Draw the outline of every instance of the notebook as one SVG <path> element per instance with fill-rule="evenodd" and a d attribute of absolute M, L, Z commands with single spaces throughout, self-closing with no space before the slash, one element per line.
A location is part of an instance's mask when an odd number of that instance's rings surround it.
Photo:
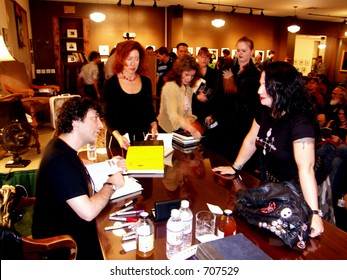
<path fill-rule="evenodd" d="M 94 163 L 85 165 L 93 181 L 94 191 L 97 192 L 103 187 L 104 181 L 105 183 L 110 175 L 122 170 L 117 166 L 117 159 L 111 159 L 103 162 Z M 123 187 L 114 192 L 110 199 L 114 199 L 126 196 L 130 194 L 138 193 L 143 190 L 142 186 L 138 183 L 136 179 L 128 176 L 124 176 L 124 180 L 125 182 Z"/>
<path fill-rule="evenodd" d="M 136 173 L 139 174 L 143 173 L 146 174 L 164 174 L 164 150 L 163 141 L 155 140 L 150 141 L 143 141 L 134 143 L 134 145 L 129 146 L 127 152 L 126 159 L 127 173 L 130 174 Z"/>

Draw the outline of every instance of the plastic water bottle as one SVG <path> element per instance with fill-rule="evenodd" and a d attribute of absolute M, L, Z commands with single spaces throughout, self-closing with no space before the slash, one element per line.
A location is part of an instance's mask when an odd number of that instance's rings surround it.
<path fill-rule="evenodd" d="M 180 217 L 182 221 L 183 225 L 183 242 L 182 249 L 189 248 L 192 244 L 192 234 L 193 218 L 193 214 L 190 208 L 189 207 L 189 201 L 187 200 L 182 200 L 181 202 L 181 206 L 179 210 L 180 212 Z"/>
<path fill-rule="evenodd" d="M 152 221 L 150 220 L 149 215 L 147 212 L 142 212 L 138 221 L 136 225 L 136 253 L 139 257 L 144 258 L 146 258 L 152 256 L 154 252 L 154 226 Z"/>
<path fill-rule="evenodd" d="M 177 253 L 181 251 L 182 247 L 183 240 L 182 235 L 183 237 L 183 224 L 180 217 L 180 211 L 177 209 L 172 209 L 171 212 L 171 216 L 167 223 L 166 230 L 167 228 L 166 245 L 166 254 L 168 259 L 171 259 L 172 256 Z"/>

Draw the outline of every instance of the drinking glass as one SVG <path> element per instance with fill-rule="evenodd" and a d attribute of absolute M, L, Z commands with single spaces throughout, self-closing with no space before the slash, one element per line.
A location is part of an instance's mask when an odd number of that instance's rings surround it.
<path fill-rule="evenodd" d="M 216 218 L 215 214 L 210 211 L 201 211 L 196 214 L 196 220 L 195 237 L 197 238 L 203 235 L 208 234 L 215 234 L 215 228 Z"/>

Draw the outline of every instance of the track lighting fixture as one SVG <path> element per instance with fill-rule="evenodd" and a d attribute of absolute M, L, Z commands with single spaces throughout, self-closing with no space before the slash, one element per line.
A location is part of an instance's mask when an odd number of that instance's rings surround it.
<path fill-rule="evenodd" d="M 122 4 L 122 0 L 119 0 L 117 4 L 117 6 L 121 6 Z"/>
<path fill-rule="evenodd" d="M 132 0 L 130 7 L 131 5 L 131 7 L 135 7 L 135 5 L 134 0 Z"/>
<path fill-rule="evenodd" d="M 223 7 L 230 7 L 232 8 L 230 12 L 230 13 L 234 14 L 236 12 L 236 8 L 237 9 L 249 10 L 249 15 L 252 16 L 254 11 L 260 11 L 260 16 L 265 16 L 264 13 L 264 9 L 262 8 L 252 7 L 233 5 L 223 4 L 217 3 L 219 4 L 215 4 L 203 2 L 197 2 L 198 4 L 207 5 L 212 5 L 212 9 L 211 10 L 212 12 L 216 11 L 216 6 Z"/>
<path fill-rule="evenodd" d="M 347 19 L 344 19 L 343 24 L 347 24 Z"/>
<path fill-rule="evenodd" d="M 156 8 L 157 8 L 157 4 L 156 0 L 154 0 L 154 2 L 153 7 Z"/>
<path fill-rule="evenodd" d="M 212 26 L 216 27 L 217 28 L 223 27 L 225 24 L 225 20 L 221 19 L 223 18 L 218 18 L 217 16 L 217 18 L 211 21 Z M 214 12 L 215 12 L 216 8 L 214 4 L 212 4 L 212 7 L 211 11 Z M 218 5 L 220 5 L 219 2 L 219 0 L 218 1 Z"/>

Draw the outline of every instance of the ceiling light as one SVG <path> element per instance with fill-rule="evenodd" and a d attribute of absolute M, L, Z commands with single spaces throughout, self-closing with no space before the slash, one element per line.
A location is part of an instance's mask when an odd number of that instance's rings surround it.
<path fill-rule="evenodd" d="M 212 5 L 212 7 L 211 12 L 215 12 L 216 8 L 215 5 Z"/>
<path fill-rule="evenodd" d="M 119 0 L 117 4 L 117 6 L 121 6 L 122 4 L 122 0 Z"/>
<path fill-rule="evenodd" d="M 264 13 L 262 8 L 260 15 L 260 16 L 264 16 Z"/>
<path fill-rule="evenodd" d="M 102 22 L 106 19 L 106 15 L 100 12 L 94 12 L 90 14 L 90 19 L 97 23 Z M 97 7 L 99 7 L 98 2 L 97 0 Z"/>
<path fill-rule="evenodd" d="M 253 10 L 251 9 L 250 8 L 249 16 L 252 16 L 253 14 Z"/>
<path fill-rule="evenodd" d="M 135 5 L 134 0 L 132 0 L 130 7 L 131 5 L 131 7 L 135 7 Z"/>
<path fill-rule="evenodd" d="M 300 31 L 300 25 L 299 27 L 296 23 L 297 19 L 296 14 L 296 10 L 297 6 L 294 6 L 294 14 L 293 18 L 292 23 L 291 25 L 287 27 L 287 30 L 292 33 L 296 33 L 296 32 Z"/>
<path fill-rule="evenodd" d="M 102 13 L 98 12 L 93 12 L 95 13 L 90 14 L 90 19 L 93 20 L 93 21 L 98 23 L 104 21 L 106 19 L 106 15 Z"/>
<path fill-rule="evenodd" d="M 135 39 L 136 35 L 136 33 L 130 32 L 124 32 L 123 34 L 123 38 L 128 40 L 133 39 Z"/>
<path fill-rule="evenodd" d="M 157 4 L 156 0 L 154 0 L 154 2 L 153 7 L 156 8 L 157 8 Z"/>
<path fill-rule="evenodd" d="M 322 36 L 321 39 L 321 41 L 319 45 L 318 46 L 319 49 L 325 49 L 326 48 L 325 37 Z"/>
<path fill-rule="evenodd" d="M 211 23 L 214 27 L 219 28 L 224 26 L 225 25 L 225 21 L 222 19 L 218 19 L 220 18 L 216 19 L 215 19 L 211 21 Z"/>
<path fill-rule="evenodd" d="M 236 9 L 233 5 L 231 12 L 233 15 L 235 13 Z"/>

